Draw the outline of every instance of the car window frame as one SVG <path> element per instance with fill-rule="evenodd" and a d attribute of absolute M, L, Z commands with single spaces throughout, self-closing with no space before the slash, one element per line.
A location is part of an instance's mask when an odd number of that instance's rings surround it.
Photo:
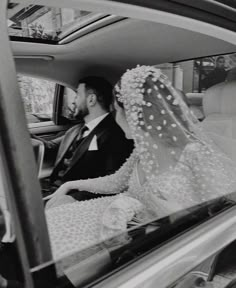
<path fill-rule="evenodd" d="M 8 35 L 5 24 L 7 21 L 6 16 L 7 0 L 0 1 L 0 32 L 2 41 L 0 59 L 1 66 L 0 71 L 0 93 L 1 125 L 0 150 L 2 159 L 1 176 L 6 183 L 4 192 L 9 200 L 9 207 L 14 224 L 15 233 L 17 237 L 17 244 L 23 271 L 25 283 L 25 287 L 34 287 L 32 276 L 30 273 L 30 267 L 38 266 L 46 262 L 51 261 L 52 257 L 50 247 L 49 240 L 41 195 L 41 191 L 37 176 L 37 168 L 34 159 L 33 149 L 30 140 L 25 116 L 23 103 L 21 97 L 16 97 L 20 92 L 16 75 L 16 71 Z"/>

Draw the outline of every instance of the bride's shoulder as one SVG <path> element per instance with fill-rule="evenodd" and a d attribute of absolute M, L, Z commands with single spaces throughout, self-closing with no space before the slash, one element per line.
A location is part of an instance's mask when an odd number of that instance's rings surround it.
<path fill-rule="evenodd" d="M 197 142 L 193 142 L 189 143 L 184 147 L 182 155 L 186 155 L 184 156 L 190 155 L 188 156 L 192 155 L 196 155 L 201 151 L 205 148 L 204 147 L 201 143 L 196 141 Z"/>
<path fill-rule="evenodd" d="M 196 160 L 200 158 L 204 157 L 209 154 L 210 154 L 210 152 L 207 146 L 202 143 L 198 141 L 193 142 L 189 143 L 188 143 L 183 150 L 182 154 L 180 158 L 180 160 L 189 160 L 193 161 L 194 159 Z"/>
<path fill-rule="evenodd" d="M 187 144 L 184 149 L 184 151 L 194 152 L 198 152 L 202 150 L 203 148 L 204 150 L 204 145 L 201 143 L 197 141 L 196 142 L 192 142 Z"/>

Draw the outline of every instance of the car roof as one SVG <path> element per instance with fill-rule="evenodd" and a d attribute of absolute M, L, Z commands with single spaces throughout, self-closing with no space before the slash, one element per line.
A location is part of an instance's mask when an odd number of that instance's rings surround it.
<path fill-rule="evenodd" d="M 235 52 L 236 37 L 234 32 L 220 28 L 208 23 L 188 18 L 184 16 L 166 12 L 145 7 L 129 5 L 115 1 L 111 4 L 103 0 L 101 1 L 89 1 L 95 3 L 93 8 L 97 12 L 109 12 L 108 7 L 113 15 L 109 20 L 103 18 L 103 24 L 95 22 L 87 26 L 83 34 L 79 33 L 75 38 L 77 32 L 74 32 L 67 40 L 58 45 L 23 42 L 12 41 L 13 54 L 15 55 L 17 71 L 21 73 L 33 75 L 40 77 L 45 77 L 72 87 L 76 86 L 79 78 L 88 75 L 99 75 L 107 77 L 114 83 L 125 70 L 139 64 L 151 64 L 149 65 L 178 61 L 212 55 Z M 61 1 L 48 0 L 47 5 L 55 5 L 55 3 L 68 6 L 72 6 L 72 1 Z M 80 4 L 82 7 L 92 8 L 85 1 L 73 1 Z M 100 7 L 100 11 L 98 8 L 98 2 L 103 3 Z M 45 1 L 37 0 L 36 3 L 44 3 Z M 147 3 L 155 3 L 152 1 L 147 1 Z M 134 1 L 138 3 L 141 1 Z"/>

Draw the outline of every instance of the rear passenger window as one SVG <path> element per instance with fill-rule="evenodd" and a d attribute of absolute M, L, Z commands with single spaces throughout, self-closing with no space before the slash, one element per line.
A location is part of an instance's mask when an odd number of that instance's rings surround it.
<path fill-rule="evenodd" d="M 183 92 L 184 99 L 191 109 L 195 115 L 199 120 L 204 120 L 204 115 L 202 107 L 202 99 L 206 90 L 211 87 L 219 83 L 226 81 L 231 81 L 236 80 L 236 53 L 226 54 L 201 58 L 194 59 L 186 61 L 157 65 L 157 67 L 161 69 L 168 77 L 172 82 L 174 87 Z"/>
<path fill-rule="evenodd" d="M 48 121 L 51 121 L 53 112 L 53 101 L 55 90 L 55 83 L 47 80 L 26 76 L 18 74 L 18 81 L 23 101 L 25 109 L 27 121 L 29 123 L 36 123 Z"/>

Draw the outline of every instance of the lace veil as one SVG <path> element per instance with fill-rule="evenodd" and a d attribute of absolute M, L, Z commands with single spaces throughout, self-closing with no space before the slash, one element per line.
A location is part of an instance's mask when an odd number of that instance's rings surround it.
<path fill-rule="evenodd" d="M 151 184 L 152 188 L 152 193 L 162 199 L 166 199 L 159 187 L 156 180 L 162 175 L 178 166 L 187 167 L 191 174 L 191 180 L 193 188 L 193 193 L 198 193 L 199 195 L 197 202 L 201 202 L 236 190 L 236 183 L 235 178 L 236 168 L 236 164 L 232 161 L 214 145 L 214 142 L 207 136 L 194 115 L 183 100 L 181 95 L 171 84 L 167 77 L 158 69 L 152 66 L 137 66 L 136 68 L 127 71 L 122 77 L 120 81 L 115 88 L 117 95 L 118 102 L 122 102 L 124 107 L 126 116 L 139 156 L 141 165 L 144 172 L 147 183 Z M 199 149 L 192 149 L 196 143 Z M 202 187 L 204 191 L 199 192 Z"/>

